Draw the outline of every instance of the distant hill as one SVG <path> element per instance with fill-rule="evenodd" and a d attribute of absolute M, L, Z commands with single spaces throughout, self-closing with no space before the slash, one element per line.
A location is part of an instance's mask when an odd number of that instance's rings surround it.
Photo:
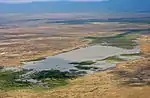
<path fill-rule="evenodd" d="M 146 13 L 150 12 L 150 0 L 107 0 L 109 1 L 97 2 L 66 2 L 68 1 L 62 2 L 36 2 L 30 3 L 12 4 L 8 4 L 0 3 L 0 13 L 30 13 L 53 12 L 97 12 L 101 13 L 104 12 L 124 12 L 133 13 L 142 12 Z"/>

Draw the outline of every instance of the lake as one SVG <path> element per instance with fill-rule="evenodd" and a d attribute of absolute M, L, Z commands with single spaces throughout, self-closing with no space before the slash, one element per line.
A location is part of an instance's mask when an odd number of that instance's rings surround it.
<path fill-rule="evenodd" d="M 24 66 L 25 69 L 43 70 L 46 70 L 55 69 L 63 71 L 67 71 L 71 69 L 78 69 L 74 67 L 75 65 L 68 63 L 74 62 L 78 62 L 90 60 L 99 60 L 103 59 L 107 57 L 114 56 L 114 55 L 119 56 L 120 54 L 124 54 L 137 53 L 140 51 L 138 47 L 137 47 L 134 49 L 129 50 L 125 49 L 123 49 L 115 47 L 109 46 L 93 45 L 94 46 L 90 46 L 67 52 L 59 54 L 54 56 L 50 56 L 45 59 L 45 60 L 29 62 L 26 62 Z M 115 67 L 116 64 L 120 62 L 111 62 L 103 61 L 99 61 L 94 64 L 93 64 L 89 66 L 94 66 L 98 67 L 102 70 L 104 70 L 108 68 Z M 126 60 L 128 58 L 127 56 Z M 131 56 L 130 59 L 132 59 Z M 134 59 L 136 59 L 135 57 Z"/>

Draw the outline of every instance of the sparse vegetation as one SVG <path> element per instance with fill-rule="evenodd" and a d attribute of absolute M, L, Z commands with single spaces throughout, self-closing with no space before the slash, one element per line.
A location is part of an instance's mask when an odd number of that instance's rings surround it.
<path fill-rule="evenodd" d="M 15 72 L 11 71 L 0 71 L 0 90 L 10 90 L 17 89 L 28 88 L 32 86 L 33 85 L 35 84 L 25 81 L 17 81 L 17 79 L 22 79 L 21 75 L 25 74 L 27 71 L 26 70 L 22 70 L 22 71 Z"/>
<path fill-rule="evenodd" d="M 117 62 L 126 61 L 124 59 L 120 58 L 117 56 L 112 56 L 105 58 L 101 60 L 98 61 L 104 61 L 105 60 L 111 62 Z"/>
<path fill-rule="evenodd" d="M 0 70 L 1 70 L 5 67 L 2 66 L 0 66 Z"/>
<path fill-rule="evenodd" d="M 68 64 L 80 65 L 91 65 L 97 62 L 91 61 L 84 61 L 80 62 L 72 62 Z"/>
<path fill-rule="evenodd" d="M 59 79 L 67 79 L 74 78 L 68 74 L 70 73 L 68 72 L 62 72 L 58 70 L 45 70 L 43 71 L 32 74 L 34 75 L 30 76 L 34 79 L 40 80 L 48 78 Z"/>
<path fill-rule="evenodd" d="M 38 61 L 45 60 L 47 58 L 43 57 L 38 58 L 29 60 L 21 61 L 23 62 L 27 62 Z"/>
<path fill-rule="evenodd" d="M 141 53 L 134 53 L 130 54 L 122 54 L 119 56 L 141 56 L 143 54 Z"/>
<path fill-rule="evenodd" d="M 87 66 L 80 65 L 76 66 L 75 67 L 82 70 L 87 70 L 94 69 L 98 69 L 98 67 L 91 66 Z"/>
<path fill-rule="evenodd" d="M 139 34 L 134 33 L 136 34 L 128 34 L 128 31 L 127 33 L 119 34 L 115 36 L 107 37 L 85 37 L 88 39 L 92 39 L 91 45 L 92 44 L 100 44 L 106 46 L 113 46 L 126 49 L 133 49 L 137 44 L 135 41 L 137 37 L 138 39 Z"/>
<path fill-rule="evenodd" d="M 0 90 L 5 90 L 5 91 L 9 90 L 24 89 L 32 88 L 33 89 L 37 88 L 40 89 L 50 89 L 58 87 L 67 85 L 68 84 L 67 79 L 70 79 L 76 77 L 75 75 L 68 72 L 61 72 L 58 70 L 50 70 L 38 72 L 34 72 L 36 73 L 29 75 L 27 78 L 23 75 L 25 74 L 30 71 L 28 70 L 24 70 L 15 72 L 13 71 L 2 71 L 1 69 L 0 74 Z M 28 81 L 30 79 L 32 79 L 37 81 L 37 83 Z"/>
<path fill-rule="evenodd" d="M 65 86 L 69 83 L 64 79 L 60 79 L 50 78 L 46 78 L 48 79 L 43 79 L 42 82 L 44 82 L 47 88 L 52 88 L 50 89 L 62 86 Z"/>

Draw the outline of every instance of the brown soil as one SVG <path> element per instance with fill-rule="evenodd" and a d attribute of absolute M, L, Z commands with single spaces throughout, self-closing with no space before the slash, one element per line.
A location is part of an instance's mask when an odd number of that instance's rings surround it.
<path fill-rule="evenodd" d="M 0 66 L 16 66 L 21 65 L 21 61 L 32 59 L 35 59 L 41 57 L 49 56 L 66 51 L 71 50 L 75 48 L 87 45 L 88 42 L 86 42 L 82 39 L 83 37 L 92 36 L 108 36 L 116 34 L 119 34 L 124 32 L 120 30 L 137 29 L 145 29 L 150 27 L 150 25 L 145 24 L 123 23 L 118 23 L 116 22 L 112 23 L 106 22 L 106 23 L 76 24 L 72 25 L 54 24 L 41 24 L 38 26 L 26 26 L 23 22 L 16 26 L 4 26 L 0 27 Z M 9 24 L 11 25 L 15 25 L 15 23 L 13 24 Z M 16 24 L 18 24 L 17 22 L 16 20 Z"/>
<path fill-rule="evenodd" d="M 44 25 L 27 27 L 12 27 L 0 28 L 0 66 L 16 66 L 21 65 L 21 61 L 33 59 L 38 59 L 36 58 L 54 55 L 62 52 L 69 51 L 73 49 L 78 48 L 84 46 L 88 44 L 88 41 L 86 41 L 82 39 L 83 37 L 92 36 L 104 36 L 121 33 L 123 32 L 110 31 L 112 30 L 110 29 L 107 30 L 102 28 L 107 25 L 111 27 L 111 26 L 115 26 L 113 25 L 108 23 L 106 24 L 93 24 L 73 25 L 66 25 L 56 24 Z M 115 24 L 117 28 L 119 24 L 115 23 Z"/>
<path fill-rule="evenodd" d="M 60 38 L 53 39 L 50 37 L 46 38 L 30 39 L 26 41 L 21 41 L 18 43 L 11 42 L 13 43 L 9 45 L 0 45 L 1 50 L 0 51 L 1 52 L 0 59 L 1 66 L 13 66 L 20 65 L 21 63 L 21 61 L 29 60 L 38 58 L 43 57 L 54 55 L 61 52 L 69 51 L 75 48 L 87 45 L 87 42 L 85 42 L 76 38 L 64 38 L 60 39 Z M 62 44 L 63 43 L 65 44 Z"/>
<path fill-rule="evenodd" d="M 148 54 L 146 55 L 150 54 L 150 35 L 143 35 L 141 39 L 140 38 L 141 46 L 141 51 L 146 54 Z"/>
<path fill-rule="evenodd" d="M 1 92 L 1 98 L 149 98 L 150 84 L 150 57 L 146 54 L 149 54 L 149 52 L 148 52 L 150 48 L 142 48 L 142 50 L 145 56 L 145 58 L 132 61 L 125 62 L 122 64 L 117 65 L 117 68 L 111 70 L 103 71 L 105 72 L 100 72 L 86 76 L 82 77 L 72 80 L 70 80 L 70 85 L 69 85 L 66 87 L 56 89 L 49 91 L 37 92 L 30 90 L 23 90 L 7 92 Z M 145 40 L 141 42 L 147 44 L 143 44 L 142 43 L 142 47 L 146 47 L 148 46 L 143 46 L 144 45 L 150 44 L 145 38 L 146 37 L 142 37 L 141 40 Z"/>

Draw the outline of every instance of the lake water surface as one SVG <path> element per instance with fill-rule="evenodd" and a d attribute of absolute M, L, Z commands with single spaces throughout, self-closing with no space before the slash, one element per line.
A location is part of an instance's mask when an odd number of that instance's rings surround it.
<path fill-rule="evenodd" d="M 110 56 L 118 55 L 123 54 L 136 53 L 140 51 L 139 48 L 137 48 L 130 50 L 123 49 L 115 47 L 108 46 L 94 45 L 95 46 L 90 46 L 82 48 L 76 50 L 72 50 L 72 51 L 59 54 L 54 56 L 50 56 L 45 59 L 46 60 L 30 62 L 25 63 L 25 64 L 24 68 L 26 69 L 43 70 L 57 69 L 63 71 L 65 71 L 71 69 L 76 69 L 73 64 L 68 64 L 72 62 L 77 62 L 91 60 L 100 60 Z M 104 61 L 99 61 L 94 64 L 90 66 L 95 66 L 100 68 L 104 70 L 105 69 L 115 66 L 117 62 L 112 63 Z"/>

